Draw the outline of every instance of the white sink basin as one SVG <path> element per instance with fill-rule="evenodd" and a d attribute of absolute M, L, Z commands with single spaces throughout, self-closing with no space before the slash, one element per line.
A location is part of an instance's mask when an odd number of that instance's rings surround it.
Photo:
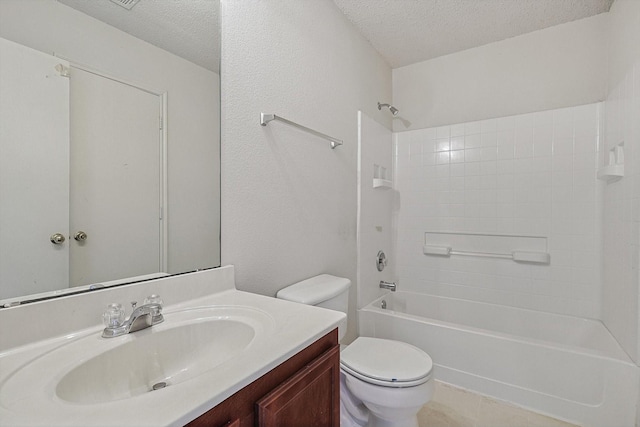
<path fill-rule="evenodd" d="M 74 404 L 96 404 L 132 398 L 150 393 L 167 393 L 172 387 L 216 368 L 223 368 L 225 363 L 250 348 L 256 339 L 268 335 L 274 328 L 275 323 L 271 316 L 260 310 L 247 307 L 225 306 L 196 308 L 165 314 L 165 322 L 147 329 L 116 338 L 102 338 L 99 331 L 65 344 L 30 362 L 17 371 L 1 386 L 0 401 L 4 407 L 22 406 L 24 383 L 32 384 L 31 390 L 42 390 L 52 399 L 58 399 Z M 50 366 L 66 367 L 51 381 L 36 384 Z"/>
<path fill-rule="evenodd" d="M 234 320 L 217 319 L 191 323 L 158 332 L 149 329 L 151 333 L 136 335 L 135 339 L 92 358 L 81 364 L 65 375 L 56 387 L 56 395 L 63 400 L 80 403 L 96 403 L 133 397 L 139 394 L 173 385 L 191 378 L 220 364 L 236 355 L 247 347 L 255 336 L 255 330 L 248 324 Z"/>

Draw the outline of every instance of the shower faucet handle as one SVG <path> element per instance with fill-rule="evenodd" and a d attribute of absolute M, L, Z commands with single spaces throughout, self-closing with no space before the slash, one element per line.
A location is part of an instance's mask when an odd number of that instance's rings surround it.
<path fill-rule="evenodd" d="M 380 250 L 377 255 L 376 259 L 376 263 L 378 271 L 383 271 L 386 265 L 387 265 L 387 261 L 385 253 L 381 250 Z"/>

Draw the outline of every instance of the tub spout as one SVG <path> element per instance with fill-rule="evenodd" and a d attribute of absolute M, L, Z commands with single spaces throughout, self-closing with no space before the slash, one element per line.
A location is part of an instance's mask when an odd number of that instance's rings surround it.
<path fill-rule="evenodd" d="M 395 282 L 390 282 L 382 281 L 381 279 L 379 286 L 380 288 L 387 289 L 395 293 L 397 286 Z"/>

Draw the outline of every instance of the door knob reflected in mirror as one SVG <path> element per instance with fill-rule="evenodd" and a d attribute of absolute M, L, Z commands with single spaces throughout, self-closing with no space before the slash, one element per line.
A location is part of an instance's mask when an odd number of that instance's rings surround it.
<path fill-rule="evenodd" d="M 86 233 L 82 231 L 79 231 L 74 234 L 74 239 L 79 242 L 83 242 L 87 240 L 87 236 L 88 237 Z"/>
<path fill-rule="evenodd" d="M 65 238 L 63 234 L 59 233 L 55 233 L 50 236 L 50 241 L 54 244 L 58 245 L 63 243 L 65 240 Z"/>

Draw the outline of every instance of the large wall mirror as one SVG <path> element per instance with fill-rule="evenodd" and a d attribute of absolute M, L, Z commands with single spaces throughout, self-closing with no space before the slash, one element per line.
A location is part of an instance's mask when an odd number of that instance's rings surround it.
<path fill-rule="evenodd" d="M 0 0 L 0 307 L 17 303 L 218 266 L 220 262 L 220 165 L 219 0 Z"/>

